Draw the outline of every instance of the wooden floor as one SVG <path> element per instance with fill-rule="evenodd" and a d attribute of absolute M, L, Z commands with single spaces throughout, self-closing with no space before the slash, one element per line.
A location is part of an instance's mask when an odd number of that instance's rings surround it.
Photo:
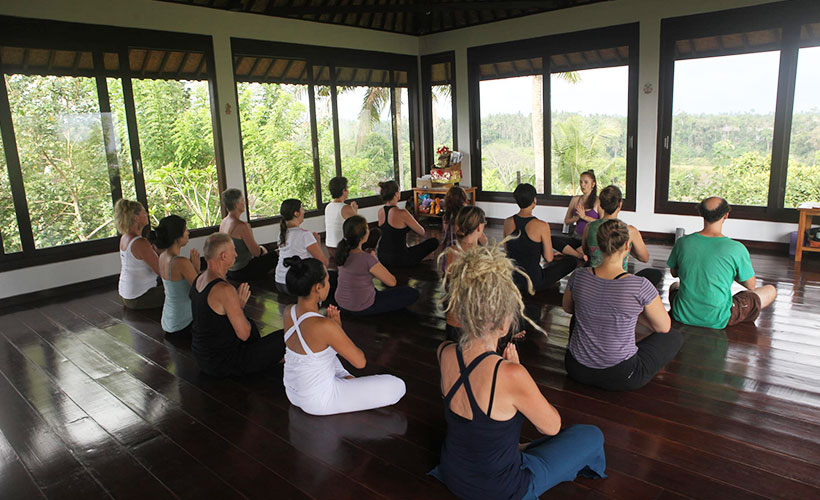
<path fill-rule="evenodd" d="M 215 380 L 199 373 L 187 339 L 166 339 L 159 325 L 159 312 L 124 311 L 113 287 L 0 315 L 0 498 L 194 498 L 344 498 L 452 498 L 447 489 L 425 474 L 436 464 L 445 428 L 434 349 L 443 338 L 444 321 L 434 305 L 439 297 L 433 264 L 428 262 L 398 278 L 422 290 L 422 301 L 400 315 L 364 320 L 344 319 L 345 330 L 368 356 L 366 374 L 390 372 L 406 380 L 408 393 L 398 404 L 387 409 L 326 417 L 312 417 L 291 406 L 283 392 L 281 369 L 251 379 Z M 645 388 L 631 393 L 610 393 L 568 381 L 563 368 L 568 322 L 556 290 L 526 300 L 550 332 L 549 338 L 532 336 L 519 344 L 521 359 L 567 424 L 597 424 L 605 433 L 608 479 L 562 483 L 542 498 L 703 499 L 771 498 L 820 499 L 820 261 L 810 258 L 798 270 L 786 256 L 753 255 L 757 277 L 778 287 L 778 301 L 753 324 L 719 330 L 684 327 L 685 343 L 678 357 Z M 281 327 L 281 303 L 271 283 L 254 283 L 246 312 L 267 332 Z M 670 247 L 651 244 L 652 266 L 663 269 Z M 538 433 L 527 423 L 523 438 L 536 439 Z M 671 278 L 667 273 L 663 300 Z"/>

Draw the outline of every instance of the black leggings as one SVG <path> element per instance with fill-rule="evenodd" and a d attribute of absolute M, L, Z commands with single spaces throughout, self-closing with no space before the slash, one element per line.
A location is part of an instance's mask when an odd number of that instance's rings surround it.
<path fill-rule="evenodd" d="M 420 263 L 426 256 L 430 254 L 438 248 L 440 241 L 436 238 L 430 238 L 416 245 L 407 248 L 406 252 L 402 252 L 401 255 L 393 255 L 380 252 L 379 259 L 385 266 L 392 267 L 413 267 Z"/>
<path fill-rule="evenodd" d="M 574 249 L 576 249 L 582 246 L 582 242 L 580 238 L 574 235 L 558 234 L 554 235 L 551 235 L 551 242 L 553 249 L 557 250 L 563 253 L 564 246 L 569 246 Z"/>
<path fill-rule="evenodd" d="M 634 390 L 644 386 L 669 362 L 675 357 L 682 346 L 683 340 L 682 334 L 677 329 L 672 329 L 667 333 L 657 332 L 637 343 L 638 351 L 634 356 L 611 367 L 600 369 L 589 368 L 575 359 L 568 347 L 565 354 L 565 368 L 569 377 L 583 384 L 595 386 L 606 390 L 617 391 Z M 573 323 L 570 328 L 572 332 Z"/>
<path fill-rule="evenodd" d="M 381 314 L 402 309 L 416 302 L 420 298 L 420 293 L 414 288 L 407 286 L 389 288 L 382 290 L 377 290 L 373 304 L 364 310 L 358 311 L 345 311 L 352 315 L 359 316 L 364 316 Z"/>
<path fill-rule="evenodd" d="M 240 376 L 259 372 L 271 368 L 281 361 L 285 353 L 284 330 L 278 329 L 262 338 L 254 322 L 250 321 L 251 327 L 250 336 L 233 352 L 225 358 L 218 361 L 197 359 L 202 370 L 211 375 L 219 377 Z"/>
<path fill-rule="evenodd" d="M 635 273 L 635 275 L 643 277 L 649 281 L 656 288 L 663 282 L 664 272 L 660 270 L 652 268 L 646 268 L 642 270 Z"/>
<path fill-rule="evenodd" d="M 540 276 L 530 276 L 535 292 L 546 290 L 552 287 L 565 276 L 573 271 L 576 267 L 578 260 L 569 256 L 565 256 L 550 263 L 545 267 L 541 267 Z M 518 273 L 514 273 L 514 282 L 520 290 L 526 291 L 526 280 Z"/>
<path fill-rule="evenodd" d="M 278 258 L 278 254 L 275 252 L 268 252 L 267 254 L 252 258 L 246 266 L 241 269 L 234 271 L 229 270 L 226 274 L 228 279 L 238 282 L 246 282 L 266 278 L 268 273 L 277 266 Z"/>

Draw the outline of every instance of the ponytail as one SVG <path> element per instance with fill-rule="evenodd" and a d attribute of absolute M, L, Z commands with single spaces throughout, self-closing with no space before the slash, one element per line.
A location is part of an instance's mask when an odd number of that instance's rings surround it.
<path fill-rule="evenodd" d="M 335 258 L 337 265 L 342 266 L 349 257 L 350 251 L 358 247 L 367 232 L 367 222 L 365 218 L 358 215 L 354 215 L 345 220 L 343 224 L 343 231 L 344 237 L 338 245 Z"/>
<path fill-rule="evenodd" d="M 280 226 L 279 245 L 280 247 L 286 244 L 288 228 L 287 222 L 294 219 L 294 213 L 301 210 L 302 202 L 297 199 L 285 199 L 280 206 L 280 214 L 282 218 L 280 222 Z"/>

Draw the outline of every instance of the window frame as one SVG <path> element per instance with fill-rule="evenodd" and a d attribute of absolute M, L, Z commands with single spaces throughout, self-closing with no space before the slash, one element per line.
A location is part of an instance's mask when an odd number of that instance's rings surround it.
<path fill-rule="evenodd" d="M 756 30 L 781 29 L 781 40 L 779 45 L 780 57 L 772 140 L 772 150 L 767 202 L 766 206 L 733 205 L 731 217 L 741 219 L 797 223 L 798 209 L 784 207 L 788 167 L 788 162 L 797 70 L 797 56 L 800 48 L 819 44 L 800 42 L 800 30 L 803 25 L 820 20 L 820 5 L 811 1 L 795 0 L 791 2 L 762 5 L 673 18 L 662 19 L 661 28 L 659 99 L 656 153 L 655 192 L 655 213 L 693 216 L 697 214 L 696 202 L 669 201 L 669 185 L 671 170 L 671 145 L 675 61 L 699 58 L 697 57 L 675 57 L 675 45 L 678 40 L 743 33 Z M 735 55 L 761 52 L 774 49 L 765 46 L 761 48 L 747 47 L 723 51 L 713 55 Z"/>
<path fill-rule="evenodd" d="M 424 146 L 422 156 L 424 174 L 426 169 L 437 162 L 433 151 L 437 145 L 433 143 L 434 133 L 432 119 L 432 65 L 449 62 L 451 69 L 452 79 L 450 83 L 451 89 L 452 127 L 453 140 L 452 149 L 458 152 L 457 99 L 457 87 L 455 75 L 455 51 L 449 51 L 421 56 L 421 95 L 423 122 L 423 140 Z"/>
<path fill-rule="evenodd" d="M 335 158 L 336 175 L 343 175 L 338 120 L 336 67 L 387 70 L 390 75 L 390 111 L 393 140 L 394 178 L 397 174 L 398 164 L 395 159 L 399 153 L 396 142 L 396 134 L 400 133 L 393 125 L 396 116 L 394 92 L 395 88 L 405 88 L 394 83 L 396 71 L 407 71 L 408 107 L 408 125 L 410 132 L 410 160 L 411 178 L 413 187 L 421 164 L 420 157 L 418 120 L 418 56 L 362 50 L 258 40 L 231 37 L 231 57 L 259 57 L 281 59 L 301 60 L 306 62 L 310 103 L 311 139 L 314 168 L 314 191 L 317 209 L 306 211 L 306 218 L 324 215 L 326 203 L 322 201 L 322 190 L 326 188 L 327 180 L 321 180 L 315 102 L 315 86 L 330 86 Z M 281 216 L 262 217 L 252 220 L 248 212 L 251 227 L 257 227 L 280 223 Z M 355 198 L 360 208 L 379 205 L 383 203 L 378 195 Z M 328 67 L 331 82 L 322 84 L 314 76 L 314 67 Z M 247 185 L 245 171 L 245 157 L 242 148 L 240 117 L 240 143 L 243 184 L 247 204 Z M 252 80 L 240 79 L 234 74 L 234 88 L 238 114 L 238 83 Z M 408 199 L 411 189 L 404 189 L 402 193 L 402 199 Z"/>
<path fill-rule="evenodd" d="M 137 200 L 149 211 L 141 165 L 141 158 L 131 80 L 134 76 L 128 60 L 130 49 L 146 49 L 176 51 L 195 51 L 203 54 L 203 62 L 209 70 L 207 76 L 217 178 L 220 191 L 225 187 L 225 174 L 218 101 L 215 90 L 216 80 L 214 69 L 213 41 L 211 36 L 90 24 L 0 16 L 0 46 L 15 46 L 27 49 L 90 51 L 94 62 L 93 70 L 52 71 L 10 69 L 9 74 L 95 77 L 97 90 L 97 99 L 101 115 L 111 108 L 106 78 L 117 78 L 122 82 L 130 151 Z M 6 157 L 6 162 L 22 247 L 22 252 L 6 254 L 0 246 L 0 272 L 115 252 L 118 248 L 119 235 L 83 242 L 78 242 L 44 248 L 35 248 L 18 149 L 6 85 L 4 80 L 0 86 L 0 126 Z M 107 70 L 102 63 L 104 53 L 116 53 L 119 57 L 119 67 L 115 70 Z M 122 197 L 121 184 L 109 175 L 112 206 Z M 208 235 L 218 230 L 217 225 L 190 230 L 192 237 Z M 6 65 L 0 57 L 0 75 L 6 76 Z M 103 124 L 105 145 L 109 141 Z M 111 166 L 110 154 L 106 154 L 106 162 Z"/>
<path fill-rule="evenodd" d="M 468 70 L 470 132 L 471 142 L 470 146 L 472 183 L 477 189 L 477 200 L 484 201 L 514 203 L 512 192 L 482 191 L 480 107 L 480 81 L 479 66 L 485 64 L 532 58 L 542 58 L 544 160 L 545 193 L 537 194 L 537 203 L 547 206 L 567 206 L 573 196 L 552 194 L 552 148 L 550 92 L 551 55 L 628 46 L 628 85 L 626 164 L 626 190 L 624 194 L 623 211 L 632 211 L 636 209 L 638 126 L 639 30 L 639 23 L 619 25 L 469 48 L 467 52 Z"/>

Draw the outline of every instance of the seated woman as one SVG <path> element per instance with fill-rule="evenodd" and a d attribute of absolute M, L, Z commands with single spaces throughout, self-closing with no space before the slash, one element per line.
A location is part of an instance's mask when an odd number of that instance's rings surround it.
<path fill-rule="evenodd" d="M 284 263 L 289 269 L 287 275 L 287 287 L 298 295 L 298 304 L 288 306 L 283 315 L 286 345 L 284 375 L 283 380 L 287 396 L 291 403 L 311 415 L 328 415 L 365 410 L 393 405 L 403 397 L 406 391 L 405 382 L 392 375 L 374 375 L 355 378 L 345 369 L 337 357 L 337 352 L 358 370 L 366 366 L 366 356 L 343 331 L 338 308 L 329 305 L 327 318 L 318 313 L 319 303 L 327 298 L 330 288 L 327 270 L 323 263 L 313 258 L 303 260 L 297 256 L 286 258 Z"/>
<path fill-rule="evenodd" d="M 439 246 L 439 240 L 435 238 L 430 238 L 412 247 L 407 247 L 406 237 L 408 232 L 412 230 L 421 236 L 425 236 L 425 230 L 408 211 L 397 206 L 400 196 L 398 184 L 393 180 L 379 183 L 381 199 L 385 202 L 384 210 L 378 212 L 378 222 L 381 233 L 381 238 L 378 250 L 378 257 L 380 262 L 389 267 L 412 267 L 418 264 Z"/>
<path fill-rule="evenodd" d="M 139 202 L 123 199 L 117 201 L 114 210 L 114 218 L 117 229 L 121 234 L 119 245 L 121 264 L 121 271 L 119 279 L 118 290 L 122 302 L 128 309 L 148 309 L 161 307 L 164 302 L 164 291 L 162 285 L 158 283 L 159 267 L 157 253 L 147 239 L 142 236 L 143 230 L 148 224 L 148 213 Z"/>
<path fill-rule="evenodd" d="M 617 219 L 623 204 L 621 191 L 617 186 L 611 185 L 602 190 L 599 197 L 601 207 L 604 213 L 603 217 L 588 224 L 584 232 L 582 250 L 589 259 L 589 265 L 594 268 L 600 266 L 603 262 L 603 255 L 597 243 L 597 231 L 600 224 L 607 220 Z M 629 246 L 631 255 L 641 262 L 647 263 L 650 257 L 648 249 L 639 230 L 632 225 L 628 225 L 630 235 Z M 645 277 L 657 288 L 663 279 L 664 273 L 657 269 L 647 268 L 635 273 L 636 276 Z M 623 260 L 623 270 L 627 271 L 629 255 Z"/>
<path fill-rule="evenodd" d="M 585 228 L 588 223 L 600 218 L 603 214 L 597 195 L 597 182 L 594 171 L 590 169 L 580 174 L 579 183 L 583 194 L 572 197 L 566 213 L 564 223 L 568 225 L 575 223 L 574 235 L 552 235 L 552 247 L 562 253 L 582 260 L 584 256 L 580 249 Z"/>
<path fill-rule="evenodd" d="M 266 248 L 258 244 L 253 235 L 252 229 L 249 223 L 241 220 L 241 215 L 245 213 L 245 201 L 244 196 L 240 190 L 235 188 L 228 188 L 222 194 L 222 202 L 228 214 L 220 224 L 219 231 L 229 235 L 233 240 L 237 255 L 235 264 L 227 272 L 228 279 L 241 282 L 264 278 L 276 264 L 277 258 L 276 254 L 269 254 Z"/>
<path fill-rule="evenodd" d="M 623 261 L 629 253 L 630 234 L 627 226 L 621 220 L 611 219 L 602 223 L 597 232 L 598 245 L 603 255 L 603 263 L 597 267 L 578 268 L 569 279 L 563 299 L 563 309 L 574 316 L 570 326 L 570 340 L 565 356 L 565 367 L 569 376 L 576 381 L 609 390 L 631 390 L 640 388 L 649 382 L 660 369 L 675 357 L 682 345 L 682 335 L 671 327 L 671 320 L 654 286 L 644 278 L 628 274 L 623 269 Z M 636 326 L 640 322 L 655 332 L 636 344 Z"/>
<path fill-rule="evenodd" d="M 242 283 L 237 290 L 225 280 L 228 269 L 234 264 L 236 253 L 231 237 L 222 232 L 210 234 L 204 245 L 204 256 L 207 262 L 207 269 L 194 279 L 190 291 L 193 318 L 192 329 L 192 351 L 201 371 L 219 377 L 244 375 L 262 371 L 276 365 L 284 355 L 284 341 L 281 333 L 275 332 L 261 338 L 256 325 L 244 315 L 243 309 L 250 296 L 248 283 Z"/>
<path fill-rule="evenodd" d="M 344 238 L 343 227 L 344 221 L 353 216 L 358 214 L 358 205 L 356 201 L 352 201 L 349 205 L 344 202 L 348 197 L 348 180 L 344 177 L 335 177 L 329 181 L 329 190 L 333 199 L 325 208 L 325 224 L 326 228 L 325 239 L 326 246 L 331 257 L 335 257 L 339 242 Z M 374 229 L 370 234 L 369 238 L 364 244 L 363 249 L 375 249 L 380 237 L 380 230 Z"/>
<path fill-rule="evenodd" d="M 322 249 L 321 240 L 318 234 L 299 227 L 305 219 L 301 201 L 297 199 L 286 199 L 281 203 L 280 212 L 281 216 L 279 242 L 279 260 L 276 267 L 275 276 L 276 287 L 279 292 L 291 295 L 296 295 L 288 290 L 286 282 L 287 269 L 284 264 L 285 259 L 294 256 L 298 256 L 303 259 L 315 258 L 326 266 L 329 260 Z"/>
<path fill-rule="evenodd" d="M 556 409 L 547 401 L 526 369 L 520 363 L 515 345 L 508 342 L 501 357 L 496 352 L 497 345 L 524 310 L 521 295 L 512 279 L 514 264 L 495 247 L 477 246 L 463 253 L 449 269 L 449 307 L 463 328 L 459 343 L 445 342 L 438 349 L 447 430 L 441 453 L 441 464 L 430 473 L 443 482 L 455 495 L 465 499 L 505 498 L 514 499 L 534 499 L 560 482 L 574 480 L 578 473 L 590 477 L 604 477 L 605 463 L 602 432 L 595 426 L 575 425 L 561 431 L 561 418 Z M 519 444 L 522 425 L 525 418 L 540 432 L 548 436 L 523 446 Z"/>
<path fill-rule="evenodd" d="M 486 224 L 485 212 L 480 208 L 472 205 L 468 205 L 461 208 L 453 219 L 452 223 L 456 229 L 454 233 L 457 242 L 438 257 L 442 264 L 445 291 L 448 287 L 447 272 L 462 253 L 475 247 L 481 243 L 482 239 L 486 242 L 484 231 Z M 460 337 L 460 326 L 451 309 L 446 316 L 446 326 L 445 333 L 448 340 L 457 341 Z"/>
<path fill-rule="evenodd" d="M 402 309 L 416 302 L 421 294 L 415 289 L 408 286 L 396 287 L 396 278 L 379 261 L 375 254 L 362 249 L 370 234 L 366 218 L 356 215 L 344 220 L 344 237 L 339 244 L 336 255 L 336 262 L 338 266 L 338 286 L 335 292 L 336 304 L 344 310 L 356 315 L 374 315 Z M 374 276 L 389 288 L 384 290 L 376 290 L 372 280 Z"/>
<path fill-rule="evenodd" d="M 176 215 L 170 215 L 161 219 L 156 229 L 156 245 L 158 249 L 163 250 L 159 257 L 159 268 L 165 291 L 165 299 L 161 319 L 161 326 L 166 333 L 189 333 L 192 322 L 192 315 L 191 302 L 189 297 L 191 284 L 199 273 L 201 264 L 199 252 L 195 249 L 191 249 L 189 260 L 180 255 L 181 249 L 189 242 L 189 234 L 186 222 L 183 218 Z"/>

